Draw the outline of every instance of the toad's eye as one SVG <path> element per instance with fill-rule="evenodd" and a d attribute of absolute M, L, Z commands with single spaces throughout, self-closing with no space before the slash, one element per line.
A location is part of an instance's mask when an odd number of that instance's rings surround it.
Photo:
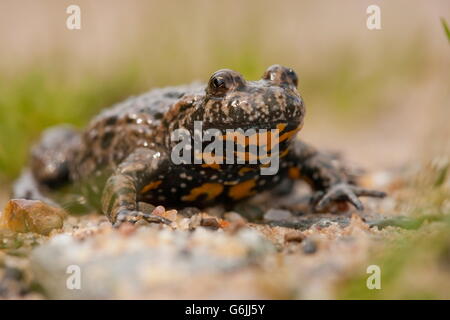
<path fill-rule="evenodd" d="M 209 81 L 207 89 L 206 89 L 208 94 L 219 97 L 224 96 L 228 91 L 239 88 L 239 87 L 244 85 L 244 81 L 241 75 L 234 71 L 226 69 L 222 69 L 214 73 L 211 77 Z"/>
<path fill-rule="evenodd" d="M 221 77 L 217 77 L 213 79 L 212 80 L 212 85 L 215 89 L 224 88 L 225 88 L 225 80 Z"/>
<path fill-rule="evenodd" d="M 223 96 L 229 89 L 230 83 L 229 79 L 225 78 L 226 75 L 215 75 L 210 79 L 207 91 L 212 95 L 217 96 Z"/>

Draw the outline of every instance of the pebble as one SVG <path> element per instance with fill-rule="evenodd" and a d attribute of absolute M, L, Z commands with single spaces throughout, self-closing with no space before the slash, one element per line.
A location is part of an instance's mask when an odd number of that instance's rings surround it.
<path fill-rule="evenodd" d="M 195 207 L 188 207 L 181 209 L 180 212 L 181 215 L 188 218 L 192 217 L 192 216 L 201 212 L 201 210 Z"/>
<path fill-rule="evenodd" d="M 12 231 L 21 233 L 32 232 L 44 235 L 49 235 L 50 232 L 55 229 L 62 229 L 64 220 L 67 214 L 63 209 L 51 206 L 41 201 L 37 200 L 14 199 L 7 202 L 3 212 L 0 217 L 0 228 L 7 229 Z"/>
<path fill-rule="evenodd" d="M 228 221 L 234 223 L 245 223 L 248 221 L 238 213 L 232 211 L 224 214 L 224 218 Z"/>
<path fill-rule="evenodd" d="M 269 221 L 279 221 L 288 220 L 292 218 L 293 217 L 290 211 L 286 210 L 278 209 L 269 209 L 264 215 L 264 220 Z"/>
<path fill-rule="evenodd" d="M 200 222 L 200 224 L 201 226 L 210 228 L 214 230 L 216 230 L 221 227 L 217 219 L 213 217 L 209 217 L 211 218 L 202 218 Z"/>
<path fill-rule="evenodd" d="M 165 212 L 165 208 L 162 206 L 158 206 L 153 210 L 153 214 L 162 216 Z"/>
<path fill-rule="evenodd" d="M 148 203 L 144 202 L 139 202 L 138 205 L 138 210 L 145 213 L 152 213 L 155 208 L 156 207 Z"/>
<path fill-rule="evenodd" d="M 306 254 L 312 254 L 316 252 L 317 250 L 317 245 L 316 241 L 313 240 L 309 238 L 306 238 L 303 243 L 303 252 Z"/>
<path fill-rule="evenodd" d="M 285 242 L 301 242 L 305 239 L 305 235 L 302 232 L 298 231 L 290 231 L 286 233 L 284 237 Z"/>

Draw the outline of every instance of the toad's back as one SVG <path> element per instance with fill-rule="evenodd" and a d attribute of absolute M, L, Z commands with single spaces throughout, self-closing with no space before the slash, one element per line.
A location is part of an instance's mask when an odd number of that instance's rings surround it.
<path fill-rule="evenodd" d="M 73 161 L 70 165 L 71 178 L 75 181 L 82 180 L 93 175 L 99 175 L 106 171 L 112 171 L 134 150 L 140 147 L 156 149 L 162 148 L 162 137 L 158 137 L 156 130 L 162 125 L 162 119 L 171 107 L 183 96 L 187 94 L 201 94 L 205 87 L 198 83 L 188 85 L 156 89 L 152 90 L 145 94 L 136 97 L 132 97 L 104 111 L 92 120 L 82 135 Z"/>

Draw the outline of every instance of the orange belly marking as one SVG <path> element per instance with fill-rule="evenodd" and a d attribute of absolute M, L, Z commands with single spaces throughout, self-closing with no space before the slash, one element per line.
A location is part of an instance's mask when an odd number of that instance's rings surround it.
<path fill-rule="evenodd" d="M 291 167 L 290 169 L 289 167 L 288 174 L 289 178 L 294 179 L 292 180 L 300 179 L 300 172 L 299 168 L 295 167 Z"/>
<path fill-rule="evenodd" d="M 230 188 L 228 194 L 232 199 L 237 200 L 253 195 L 256 192 L 252 190 L 256 183 L 255 180 L 248 180 L 231 187 Z"/>
<path fill-rule="evenodd" d="M 186 195 L 181 198 L 184 201 L 194 201 L 201 195 L 206 194 L 207 196 L 206 201 L 212 200 L 220 194 L 222 193 L 223 189 L 223 185 L 222 185 L 218 183 L 206 183 L 198 187 L 192 189 L 189 195 Z"/>
<path fill-rule="evenodd" d="M 159 181 L 154 181 L 148 184 L 144 187 L 141 189 L 140 193 L 143 194 L 151 190 L 153 190 L 157 188 L 162 182 L 161 180 L 157 180 Z"/>
<path fill-rule="evenodd" d="M 221 169 L 220 168 L 220 164 L 216 163 L 207 163 L 200 165 L 204 168 L 211 168 L 217 170 Z"/>

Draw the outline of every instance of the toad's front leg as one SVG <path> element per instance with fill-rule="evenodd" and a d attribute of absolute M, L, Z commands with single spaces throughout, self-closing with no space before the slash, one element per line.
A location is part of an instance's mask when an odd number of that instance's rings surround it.
<path fill-rule="evenodd" d="M 152 213 L 146 213 L 139 210 L 137 202 L 137 191 L 156 178 L 158 173 L 168 164 L 168 160 L 164 153 L 158 152 L 153 150 L 142 148 L 135 151 L 123 162 L 119 165 L 114 174 L 107 180 L 102 199 L 102 211 L 115 226 L 119 225 L 123 222 L 129 222 L 133 223 L 141 219 L 145 220 L 149 222 L 170 224 L 171 221 Z"/>
<path fill-rule="evenodd" d="M 343 201 L 349 202 L 355 206 L 358 210 L 363 210 L 363 205 L 358 197 L 365 196 L 381 198 L 386 196 L 386 193 L 379 191 L 365 189 L 357 186 L 349 181 L 348 177 L 339 169 L 333 165 L 333 158 L 298 140 L 296 140 L 291 147 L 291 151 L 289 155 L 292 165 L 290 173 L 291 178 L 302 178 L 308 182 L 313 189 L 317 191 L 314 203 L 314 209 L 318 211 L 324 210 L 330 203 Z"/>

